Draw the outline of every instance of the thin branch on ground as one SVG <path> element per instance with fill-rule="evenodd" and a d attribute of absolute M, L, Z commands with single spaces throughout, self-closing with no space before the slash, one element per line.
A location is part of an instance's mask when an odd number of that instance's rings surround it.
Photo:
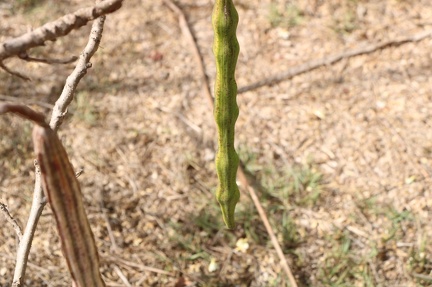
<path fill-rule="evenodd" d="M 116 242 L 114 234 L 110 223 L 109 218 L 106 207 L 105 206 L 103 198 L 103 193 L 101 190 L 96 194 L 98 194 L 98 198 L 100 211 L 104 220 L 106 224 L 108 235 L 111 242 L 111 244 L 110 251 L 113 253 L 117 253 L 122 250 L 121 249 Z"/>
<path fill-rule="evenodd" d="M 101 206 L 101 210 L 103 218 L 106 223 L 106 225 L 110 241 L 111 241 L 111 244 L 110 251 L 114 253 L 118 253 L 122 249 L 117 245 L 114 234 L 112 230 L 111 223 L 110 223 L 108 214 L 106 210 L 103 206 Z"/>
<path fill-rule="evenodd" d="M 174 277 L 175 275 L 174 273 L 163 270 L 157 268 L 146 266 L 145 265 L 126 260 L 116 255 L 110 255 L 108 256 L 104 256 L 100 257 L 105 261 L 110 262 L 116 264 L 121 264 L 135 268 L 136 268 L 142 271 L 146 271 L 165 275 Z"/>
<path fill-rule="evenodd" d="M 12 286 L 15 287 L 22 286 L 27 265 L 28 257 L 35 232 L 39 219 L 42 213 L 43 209 L 47 202 L 42 189 L 41 178 L 41 174 L 39 166 L 36 159 L 34 163 L 35 169 L 35 185 L 33 195 L 32 205 L 26 227 L 19 245 L 17 253 L 16 262 Z"/>
<path fill-rule="evenodd" d="M 393 46 L 399 46 L 408 43 L 417 42 L 432 36 L 432 29 L 427 31 L 424 31 L 417 34 L 389 40 L 378 43 L 370 44 L 336 54 L 327 56 L 322 58 L 305 63 L 289 69 L 288 70 L 258 81 L 252 84 L 239 88 L 237 93 L 242 93 L 256 89 L 265 86 L 273 85 L 292 78 L 301 74 L 303 74 L 324 66 L 331 65 L 342 60 L 356 56 L 373 53 L 378 50 Z"/>
<path fill-rule="evenodd" d="M 4 215 L 7 221 L 11 224 L 17 235 L 19 240 L 20 243 L 22 239 L 22 232 L 21 228 L 18 223 L 15 219 L 10 213 L 6 205 L 2 203 L 0 203 L 0 210 Z"/>
<path fill-rule="evenodd" d="M 72 30 L 77 29 L 87 24 L 88 22 L 106 14 L 112 13 L 121 7 L 123 0 L 107 0 L 96 4 L 94 7 L 83 8 L 73 13 L 64 16 L 54 21 L 48 23 L 27 33 L 16 38 L 10 39 L 0 44 L 0 62 L 9 57 L 26 53 L 27 50 L 31 48 L 44 45 L 45 41 L 53 41 L 60 37 L 64 36 L 70 33 Z"/>
<path fill-rule="evenodd" d="M 254 203 L 270 237 L 273 245 L 279 257 L 283 268 L 289 279 L 291 287 L 296 287 L 298 286 L 293 275 L 273 230 L 269 222 L 266 214 L 259 200 L 253 187 L 249 183 L 243 171 L 243 164 L 240 162 L 238 169 L 238 177 L 242 184 L 248 191 Z M 197 44 L 191 32 L 190 28 L 185 19 L 184 13 L 182 11 L 175 3 L 170 0 L 163 0 L 175 13 L 179 15 L 180 20 L 179 20 L 182 31 L 186 35 L 194 54 L 200 68 L 200 73 L 205 86 L 206 86 L 206 95 L 212 107 L 214 106 L 213 98 L 211 95 L 208 82 L 208 79 L 204 71 L 204 64 Z"/>
<path fill-rule="evenodd" d="M 62 93 L 59 99 L 54 106 L 50 124 L 51 129 L 57 131 L 66 112 L 68 106 L 71 102 L 76 88 L 80 80 L 91 66 L 90 59 L 98 48 L 102 35 L 105 15 L 93 22 L 89 40 L 80 57 L 77 65 L 72 74 L 68 77 Z M 35 161 L 36 173 L 36 179 L 32 205 L 29 218 L 17 254 L 16 264 L 12 287 L 22 286 L 31 245 L 38 221 L 41 215 L 46 202 L 46 198 L 43 192 L 40 177 L 40 169 Z M 107 1 L 112 3 L 119 2 L 121 6 L 121 1 Z"/>
<path fill-rule="evenodd" d="M 253 187 L 249 183 L 245 174 L 242 167 L 239 165 L 238 174 L 239 179 L 242 184 L 248 191 L 253 201 L 269 235 L 271 239 L 273 245 L 281 261 L 282 266 L 284 270 L 288 277 L 291 287 L 296 287 L 298 286 L 287 261 L 280 245 L 270 224 L 267 216 L 259 200 Z"/>
<path fill-rule="evenodd" d="M 116 265 L 115 264 L 113 268 L 114 270 L 121 280 L 125 285 L 127 287 L 132 287 L 132 286 L 125 275 L 123 273 L 120 268 Z"/>
<path fill-rule="evenodd" d="M 186 19 L 185 15 L 179 7 L 175 3 L 170 0 L 163 0 L 164 3 L 174 12 L 178 15 L 179 19 L 179 24 L 182 32 L 188 42 L 192 44 L 191 48 L 193 49 L 193 54 L 198 65 L 198 69 L 202 83 L 202 89 L 208 99 L 212 105 L 214 100 L 212 96 L 209 84 L 209 80 L 207 74 L 205 73 L 205 69 L 203 59 L 200 52 L 195 39 L 193 35 Z"/>

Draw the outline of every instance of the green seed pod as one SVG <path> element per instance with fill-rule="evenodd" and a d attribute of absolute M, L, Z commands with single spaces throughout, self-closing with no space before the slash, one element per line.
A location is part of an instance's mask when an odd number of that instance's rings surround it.
<path fill-rule="evenodd" d="M 216 157 L 216 166 L 219 182 L 216 194 L 216 197 L 221 207 L 223 218 L 226 225 L 229 229 L 233 229 L 235 225 L 234 215 L 235 211 L 235 207 L 240 197 L 239 189 L 236 183 L 236 175 L 239 163 L 239 159 L 234 147 L 235 123 L 239 115 L 239 111 L 236 100 L 237 90 L 237 85 L 235 79 L 235 72 L 236 64 L 239 52 L 239 45 L 236 36 L 236 30 L 238 22 L 238 14 L 233 4 L 232 0 L 216 0 L 212 17 L 212 22 L 215 34 L 214 39 L 213 50 L 216 60 L 215 105 L 214 114 L 218 131 L 218 151 Z"/>

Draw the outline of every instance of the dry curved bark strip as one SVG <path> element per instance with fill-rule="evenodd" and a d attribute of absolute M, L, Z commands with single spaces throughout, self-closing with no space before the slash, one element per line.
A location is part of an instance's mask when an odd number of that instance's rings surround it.
<path fill-rule="evenodd" d="M 74 286 L 79 287 L 101 287 L 105 285 L 99 270 L 99 257 L 93 234 L 84 208 L 80 186 L 66 152 L 62 144 L 57 135 L 44 120 L 44 116 L 25 106 L 16 104 L 0 103 L 0 114 L 11 112 L 19 115 L 36 123 L 33 130 L 33 140 L 35 152 L 40 166 L 42 178 L 42 183 L 44 190 L 52 209 L 56 222 L 61 242 L 62 250 L 67 262 Z"/>
<path fill-rule="evenodd" d="M 235 229 L 235 218 L 234 220 L 235 207 L 240 197 L 240 193 L 236 181 L 236 176 L 239 162 L 239 158 L 234 148 L 235 124 L 239 114 L 239 109 L 236 101 L 237 91 L 237 85 L 235 79 L 235 71 L 239 50 L 239 44 L 236 37 L 236 32 L 238 21 L 238 14 L 232 0 L 216 0 L 212 17 L 212 21 L 215 35 L 214 39 L 213 50 L 216 60 L 215 105 L 214 114 L 218 131 L 218 150 L 215 161 L 219 182 L 216 193 L 216 197 L 220 205 L 224 221 L 228 229 Z"/>

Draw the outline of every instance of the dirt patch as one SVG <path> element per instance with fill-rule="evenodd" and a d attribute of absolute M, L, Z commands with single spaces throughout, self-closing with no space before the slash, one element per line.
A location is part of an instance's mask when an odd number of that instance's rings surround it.
<path fill-rule="evenodd" d="M 431 219 L 432 125 L 430 117 L 432 106 L 432 39 L 384 49 L 371 54 L 355 57 L 299 76 L 279 84 L 238 95 L 240 109 L 236 141 L 240 155 L 247 169 L 260 185 L 260 197 L 300 286 L 429 286 L 432 274 Z M 214 195 L 216 179 L 214 166 L 215 132 L 211 108 L 202 92 L 193 55 L 179 28 L 177 16 L 160 1 L 130 0 L 117 12 L 107 17 L 101 47 L 92 60 L 93 68 L 80 85 L 69 115 L 59 132 L 75 168 L 85 170 L 80 181 L 90 220 L 101 253 L 103 274 L 108 286 L 124 286 L 119 269 L 133 286 L 174 286 L 182 275 L 187 286 L 288 286 L 277 257 L 253 204 L 246 193 L 242 193 L 237 215 L 240 227 L 234 232 L 226 232 Z M 239 88 L 305 62 L 348 49 L 432 29 L 430 0 L 408 1 L 260 1 L 235 1 L 240 17 L 238 36 L 241 48 L 237 73 Z M 0 120 L 0 193 L 0 199 L 24 227 L 30 206 L 33 186 L 33 154 L 30 142 L 31 125 L 11 116 L 2 116 Z M 12 97 L 48 114 L 57 97 L 72 66 L 48 66 L 12 59 L 6 64 L 32 77 L 30 83 L 0 72 L 0 95 Z M 69 286 L 70 281 L 60 249 L 51 211 L 48 206 L 42 216 L 32 247 L 26 281 L 27 286 Z M 0 40 L 19 35 L 31 28 L 88 4 L 77 1 L 46 1 L 21 11 L 12 0 L 0 5 Z M 177 1 L 186 14 L 204 59 L 208 76 L 213 84 L 215 69 L 211 48 L 213 35 L 210 20 L 212 1 Z M 89 26 L 34 51 L 34 55 L 61 58 L 79 54 L 88 37 Z M 0 286 L 9 286 L 13 275 L 16 241 L 13 229 L 4 220 L 0 238 Z M 118 248 L 113 248 L 107 229 L 109 223 Z"/>

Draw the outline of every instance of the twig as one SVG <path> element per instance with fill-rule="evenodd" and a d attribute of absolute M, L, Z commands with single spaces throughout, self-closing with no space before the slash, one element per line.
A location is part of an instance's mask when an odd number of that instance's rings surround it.
<path fill-rule="evenodd" d="M 103 218 L 106 223 L 108 233 L 111 243 L 111 248 L 110 246 L 111 252 L 116 253 L 120 251 L 121 249 L 117 244 L 115 238 L 109 219 L 108 215 L 104 207 L 102 206 L 101 205 L 101 209 L 103 217 Z"/>
<path fill-rule="evenodd" d="M 48 23 L 27 33 L 16 38 L 10 39 L 1 44 L 0 45 L 0 62 L 9 57 L 24 53 L 31 48 L 44 45 L 44 41 L 53 41 L 62 36 L 69 34 L 72 30 L 77 29 L 85 25 L 90 21 L 95 19 L 103 15 L 111 13 L 117 10 L 121 7 L 123 0 L 107 0 L 96 4 L 94 7 L 83 8 L 73 13 L 64 16 L 54 21 Z"/>
<path fill-rule="evenodd" d="M 4 103 L 0 103 L 0 115 L 7 113 L 13 113 L 25 119 L 31 120 L 40 126 L 46 127 L 48 126 L 46 122 L 45 121 L 44 115 L 24 105 L 18 104 Z"/>
<path fill-rule="evenodd" d="M 76 178 L 78 178 L 84 173 L 84 169 L 82 168 L 75 173 Z"/>
<path fill-rule="evenodd" d="M 332 55 L 326 56 L 322 58 L 305 63 L 264 79 L 238 89 L 238 93 L 242 93 L 262 87 L 275 84 L 287 80 L 304 73 L 309 72 L 323 66 L 330 65 L 345 59 L 365 54 L 369 54 L 381 49 L 391 46 L 399 46 L 407 43 L 420 41 L 428 37 L 432 36 L 432 30 L 424 31 L 414 35 L 399 38 L 377 43 L 371 44 L 347 51 Z"/>
<path fill-rule="evenodd" d="M 273 245 L 281 261 L 282 266 L 289 279 L 291 287 L 296 287 L 298 286 L 293 275 L 291 270 L 285 257 L 279 243 L 271 226 L 268 220 L 268 218 L 257 196 L 255 191 L 248 181 L 243 170 L 243 166 L 239 166 L 238 172 L 238 176 L 240 181 L 248 191 L 255 205 L 260 216 L 271 239 Z"/>
<path fill-rule="evenodd" d="M 0 203 L 0 210 L 4 215 L 7 221 L 11 224 L 17 235 L 20 243 L 21 239 L 22 241 L 22 232 L 21 228 L 17 222 L 11 214 L 10 214 L 8 209 L 6 205 L 2 203 Z"/>
<path fill-rule="evenodd" d="M 181 9 L 173 2 L 170 0 L 163 0 L 164 3 L 173 11 L 178 15 L 179 19 L 179 24 L 182 32 L 186 37 L 188 42 L 192 44 L 191 47 L 196 61 L 198 65 L 198 69 L 200 76 L 202 80 L 202 89 L 212 106 L 214 100 L 211 94 L 210 89 L 208 82 L 209 82 L 208 77 L 205 71 L 203 60 L 195 39 L 188 24 L 185 16 Z"/>
<path fill-rule="evenodd" d="M 7 67 L 0 61 L 0 68 L 4 70 L 8 73 L 12 75 L 22 79 L 25 80 L 30 81 L 31 79 L 27 76 L 20 73 L 12 70 Z"/>
<path fill-rule="evenodd" d="M 139 269 L 139 270 L 152 272 L 170 276 L 176 276 L 173 273 L 163 270 L 152 267 L 147 266 L 133 262 L 124 259 L 118 256 L 114 256 L 110 255 L 111 256 L 102 256 L 102 259 L 113 263 L 121 264 Z"/>
<path fill-rule="evenodd" d="M 113 270 L 114 268 L 114 270 L 117 274 L 121 280 L 125 285 L 125 286 L 129 287 L 133 287 L 132 286 L 126 277 L 121 270 L 117 265 L 114 265 Z"/>
<path fill-rule="evenodd" d="M 273 245 L 278 255 L 281 262 L 282 266 L 288 277 L 290 282 L 291 287 L 296 287 L 298 286 L 293 275 L 275 235 L 262 206 L 258 199 L 255 191 L 248 181 L 244 173 L 241 161 L 238 170 L 238 176 L 243 185 L 248 191 L 254 203 L 270 237 Z M 179 15 L 180 20 L 180 24 L 182 28 L 182 32 L 186 34 L 191 47 L 193 47 L 193 52 L 197 61 L 199 62 L 200 71 L 204 71 L 204 66 L 200 52 L 195 41 L 193 37 L 188 36 L 192 34 L 188 25 L 185 19 L 184 13 L 171 0 L 164 0 L 164 4 L 165 3 L 174 11 Z M 208 83 L 208 79 L 204 72 L 201 72 L 202 80 L 207 88 L 206 91 L 207 98 L 211 99 L 210 103 L 213 108 L 213 104 L 214 105 L 212 96 L 211 96 L 209 87 Z"/>
<path fill-rule="evenodd" d="M 370 265 L 369 267 L 373 275 L 377 285 L 381 284 L 381 283 L 385 281 L 380 277 L 380 276 L 377 271 L 377 268 L 375 264 L 372 260 L 369 260 L 368 263 Z"/>
<path fill-rule="evenodd" d="M 93 23 L 93 24 L 88 43 L 87 44 L 80 56 L 77 64 L 73 72 L 69 75 L 67 79 L 63 90 L 59 98 L 56 102 L 54 107 L 50 123 L 50 127 L 56 132 L 66 114 L 68 105 L 70 104 L 73 99 L 76 88 L 78 84 L 82 77 L 86 74 L 88 69 L 92 66 L 90 62 L 91 58 L 98 48 L 100 42 L 102 37 L 103 25 L 105 20 L 105 16 L 103 16 Z"/>
<path fill-rule="evenodd" d="M 18 55 L 20 59 L 30 62 L 38 62 L 48 64 L 68 64 L 73 62 L 77 60 L 78 58 L 79 57 L 73 56 L 67 59 L 49 59 L 35 58 L 30 56 L 26 53 L 23 53 Z"/>
<path fill-rule="evenodd" d="M 18 248 L 16 260 L 16 264 L 14 274 L 12 286 L 15 287 L 22 286 L 23 281 L 27 265 L 28 257 L 38 221 L 42 213 L 43 209 L 47 202 L 45 197 L 43 193 L 41 182 L 41 174 L 39 166 L 36 159 L 34 163 L 35 169 L 35 185 L 33 195 L 32 205 L 26 227 Z"/>
<path fill-rule="evenodd" d="M 92 65 L 88 62 L 97 49 L 102 36 L 103 26 L 105 20 L 105 16 L 102 16 L 93 23 L 88 43 L 80 57 L 77 66 L 67 80 L 63 91 L 59 99 L 56 103 L 54 108 L 50 123 L 50 127 L 56 131 L 60 125 L 68 105 L 72 101 L 74 92 L 80 80 L 86 73 L 86 70 Z M 17 254 L 16 264 L 12 286 L 17 287 L 22 285 L 23 279 L 25 274 L 26 266 L 31 245 L 39 218 L 46 203 L 46 199 L 43 193 L 40 177 L 40 170 L 35 162 L 36 170 L 36 179 L 32 205 L 29 218 Z M 122 1 L 107 1 L 101 3 L 113 3 L 118 2 L 120 6 Z"/>
<path fill-rule="evenodd" d="M 40 106 L 45 108 L 52 109 L 53 107 L 54 106 L 50 104 L 45 102 L 35 100 L 27 99 L 22 99 L 10 96 L 2 95 L 0 93 L 0 100 L 2 100 L 10 102 L 15 102 L 28 105 L 32 104 Z"/>
<path fill-rule="evenodd" d="M 112 253 L 116 253 L 121 250 L 117 244 L 112 229 L 109 219 L 109 217 L 104 204 L 103 195 L 102 191 L 99 191 L 98 194 L 98 198 L 100 210 L 102 213 L 103 218 L 106 224 L 107 229 L 109 238 L 111 242 L 111 245 L 110 250 Z"/>

